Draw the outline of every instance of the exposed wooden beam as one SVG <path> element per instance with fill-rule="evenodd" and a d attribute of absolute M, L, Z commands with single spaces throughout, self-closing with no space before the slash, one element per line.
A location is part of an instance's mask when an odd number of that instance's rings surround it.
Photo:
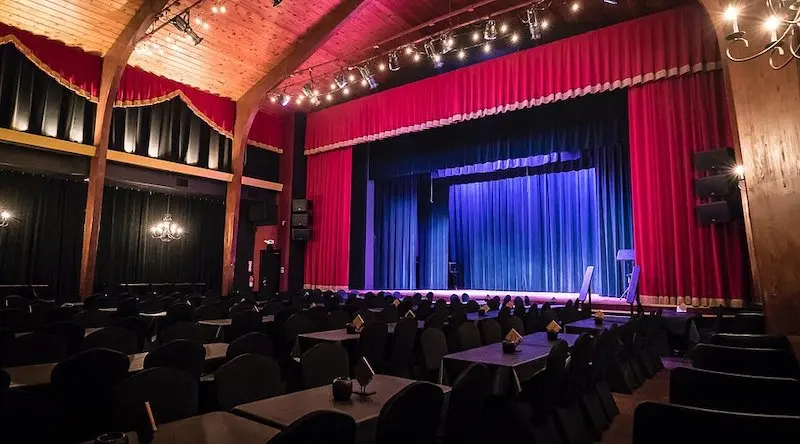
<path fill-rule="evenodd" d="M 113 150 L 107 151 L 107 160 L 128 165 L 162 171 L 220 181 L 229 182 L 232 180 L 232 175 L 226 172 L 205 168 L 149 157 Z"/>
<path fill-rule="evenodd" d="M 94 138 L 95 154 L 90 164 L 89 180 L 85 216 L 80 275 L 80 294 L 82 298 L 88 297 L 93 291 L 97 248 L 98 244 L 103 192 L 106 170 L 108 146 L 113 106 L 122 74 L 137 42 L 144 37 L 148 28 L 165 5 L 168 0 L 145 0 L 141 6 L 103 57 L 102 72 L 94 130 Z"/>
<path fill-rule="evenodd" d="M 234 276 L 241 192 L 244 155 L 247 137 L 253 121 L 267 93 L 281 83 L 292 72 L 297 69 L 354 15 L 367 4 L 367 0 L 343 0 L 281 55 L 278 62 L 237 101 L 236 121 L 234 127 L 234 137 L 232 149 L 233 177 L 227 188 L 224 238 L 222 288 L 222 295 L 228 294 L 232 287 Z"/>
<path fill-rule="evenodd" d="M 0 141 L 7 142 L 12 144 L 25 146 L 40 149 L 51 150 L 69 154 L 73 154 L 90 157 L 95 155 L 95 147 L 92 145 L 87 145 L 58 139 L 19 131 L 4 128 L 0 128 Z"/>

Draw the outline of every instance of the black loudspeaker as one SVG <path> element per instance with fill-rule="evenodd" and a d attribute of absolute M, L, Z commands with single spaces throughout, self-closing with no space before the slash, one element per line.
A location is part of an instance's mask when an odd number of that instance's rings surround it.
<path fill-rule="evenodd" d="M 721 197 L 730 194 L 736 186 L 737 180 L 735 176 L 724 174 L 714 175 L 695 180 L 695 191 L 697 196 L 702 199 L 714 197 Z"/>
<path fill-rule="evenodd" d="M 733 150 L 729 148 L 724 148 L 708 151 L 695 153 L 694 160 L 696 170 L 701 171 L 710 171 L 719 173 L 728 172 L 735 166 L 735 159 Z"/>
<path fill-rule="evenodd" d="M 294 228 L 291 230 L 292 234 L 292 241 L 306 241 L 310 240 L 310 235 L 311 229 Z"/>
<path fill-rule="evenodd" d="M 305 213 L 309 212 L 310 208 L 310 201 L 303 199 L 292 199 L 292 213 Z"/>
<path fill-rule="evenodd" d="M 291 218 L 292 222 L 292 228 L 307 228 L 310 223 L 309 218 L 309 214 L 292 214 Z"/>
<path fill-rule="evenodd" d="M 696 206 L 696 216 L 699 222 L 705 225 L 729 222 L 732 218 L 733 210 L 727 201 L 717 201 Z"/>

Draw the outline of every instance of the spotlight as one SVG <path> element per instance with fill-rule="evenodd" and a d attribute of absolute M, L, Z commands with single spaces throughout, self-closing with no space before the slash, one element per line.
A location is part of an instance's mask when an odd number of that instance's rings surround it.
<path fill-rule="evenodd" d="M 485 40 L 496 40 L 498 32 L 497 31 L 497 26 L 495 20 L 490 19 L 486 23 L 484 29 L 484 34 L 483 36 Z"/>
<path fill-rule="evenodd" d="M 210 27 L 208 23 L 206 22 L 205 21 L 202 25 L 202 26 L 204 30 L 208 30 Z"/>
<path fill-rule="evenodd" d="M 391 52 L 388 57 L 388 67 L 390 71 L 394 72 L 398 71 L 400 67 L 399 64 L 399 60 L 396 52 Z"/>
<path fill-rule="evenodd" d="M 270 102 L 272 103 L 276 103 L 278 99 L 278 96 L 276 95 L 272 95 L 270 98 Z"/>
<path fill-rule="evenodd" d="M 435 54 L 433 57 L 434 66 L 437 68 L 439 68 L 443 66 L 443 63 L 442 58 L 439 54 Z"/>
<path fill-rule="evenodd" d="M 580 4 L 576 1 L 577 2 L 573 2 L 570 8 L 573 13 L 575 13 L 579 11 L 580 9 Z"/>
<path fill-rule="evenodd" d="M 194 20 L 195 24 L 200 25 L 202 24 L 202 20 L 198 17 L 197 16 Z"/>
<path fill-rule="evenodd" d="M 736 165 L 734 168 L 734 173 L 740 181 L 745 179 L 745 167 L 742 165 Z"/>
<path fill-rule="evenodd" d="M 413 57 L 413 61 L 416 62 L 418 62 L 419 61 L 421 57 L 419 53 L 415 53 Z"/>
<path fill-rule="evenodd" d="M 291 99 L 292 98 L 288 95 L 284 94 L 281 98 L 280 103 L 283 107 L 287 106 Z"/>
<path fill-rule="evenodd" d="M 215 14 L 219 12 L 219 8 L 215 5 L 211 7 L 211 11 L 214 15 Z"/>
<path fill-rule="evenodd" d="M 345 87 L 342 92 L 343 92 L 344 95 L 347 96 L 349 95 L 350 91 L 348 87 Z"/>
<path fill-rule="evenodd" d="M 281 4 L 282 0 L 273 0 L 273 6 L 276 7 Z"/>
<path fill-rule="evenodd" d="M 516 44 L 519 38 L 518 34 L 514 33 L 511 37 L 511 42 Z"/>
<path fill-rule="evenodd" d="M 313 84 L 309 83 L 306 83 L 301 89 L 302 94 L 306 97 L 312 97 L 316 94 L 314 94 L 314 89 Z"/>
<path fill-rule="evenodd" d="M 311 97 L 313 98 L 309 101 L 314 105 L 319 105 L 319 99 L 316 97 Z"/>
<path fill-rule="evenodd" d="M 327 94 L 326 96 L 326 100 L 329 102 L 332 101 L 333 97 L 331 94 Z"/>
<path fill-rule="evenodd" d="M 463 49 L 459 50 L 459 51 L 457 55 L 458 59 L 462 60 L 465 59 L 466 55 L 466 53 Z"/>
<path fill-rule="evenodd" d="M 431 41 L 424 44 L 424 49 L 427 57 L 429 58 L 433 58 L 433 57 L 436 53 L 434 46 L 433 41 Z"/>
<path fill-rule="evenodd" d="M 506 33 L 508 31 L 508 27 L 507 24 L 503 23 L 502 23 L 500 27 L 500 32 L 502 33 Z"/>
<path fill-rule="evenodd" d="M 380 63 L 378 66 L 379 71 L 384 72 L 386 68 L 386 65 L 384 63 Z"/>
<path fill-rule="evenodd" d="M 491 46 L 488 42 L 483 45 L 483 49 L 484 53 L 489 53 L 491 50 Z"/>
<path fill-rule="evenodd" d="M 541 30 L 547 27 L 546 21 L 542 22 L 539 19 L 538 12 L 534 7 L 527 9 L 527 20 L 524 21 L 528 26 L 532 41 L 541 39 L 542 35 Z"/>
<path fill-rule="evenodd" d="M 198 36 L 191 26 L 190 21 L 189 11 L 188 10 L 174 17 L 171 21 L 172 25 L 176 28 L 181 31 L 185 34 L 187 40 L 197 45 L 202 42 L 203 38 Z"/>
<path fill-rule="evenodd" d="M 298 106 L 299 105 L 303 102 L 302 101 L 301 97 L 298 97 L 295 102 Z"/>
<path fill-rule="evenodd" d="M 548 29 L 549 27 L 549 21 L 546 19 L 545 19 L 541 21 L 541 29 L 544 30 Z"/>
<path fill-rule="evenodd" d="M 477 42 L 480 38 L 480 35 L 478 31 L 474 31 L 472 35 L 472 40 L 473 42 Z"/>
<path fill-rule="evenodd" d="M 5 210 L 1 210 L 3 211 L 0 211 L 0 227 L 8 227 L 10 222 L 13 217 L 13 214 L 9 211 Z"/>
<path fill-rule="evenodd" d="M 341 89 L 345 87 L 349 84 L 348 83 L 343 72 L 342 71 L 335 79 L 336 86 Z"/>
<path fill-rule="evenodd" d="M 612 5 L 617 5 L 618 3 L 618 1 L 616 0 L 603 0 L 604 3 Z"/>
<path fill-rule="evenodd" d="M 362 77 L 362 83 L 361 81 L 362 86 L 369 86 L 370 89 L 374 89 L 377 88 L 378 84 L 375 79 L 374 76 L 366 65 L 365 65 L 358 68 L 360 73 Z"/>
<path fill-rule="evenodd" d="M 441 54 L 444 55 L 448 53 L 454 49 L 455 40 L 450 32 L 444 32 L 440 38 L 441 44 Z"/>

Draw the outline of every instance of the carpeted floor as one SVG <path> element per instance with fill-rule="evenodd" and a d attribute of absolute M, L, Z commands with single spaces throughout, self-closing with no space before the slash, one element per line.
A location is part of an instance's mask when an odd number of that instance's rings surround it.
<path fill-rule="evenodd" d="M 613 395 L 621 413 L 614 420 L 608 430 L 604 433 L 600 442 L 604 444 L 630 444 L 632 440 L 634 410 L 638 404 L 644 401 L 654 401 L 667 403 L 669 399 L 669 369 L 681 366 L 690 366 L 690 361 L 686 359 L 670 358 L 662 358 L 665 368 L 653 378 L 646 381 L 640 388 L 630 395 L 614 393 Z"/>

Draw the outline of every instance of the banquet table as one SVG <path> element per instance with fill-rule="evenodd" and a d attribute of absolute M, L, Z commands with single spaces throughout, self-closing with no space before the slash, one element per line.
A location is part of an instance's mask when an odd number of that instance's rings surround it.
<path fill-rule="evenodd" d="M 354 393 L 350 400 L 345 402 L 334 401 L 332 397 L 332 390 L 330 385 L 310 389 L 236 406 L 232 412 L 245 418 L 280 429 L 286 428 L 296 420 L 309 413 L 321 410 L 331 410 L 346 414 L 352 417 L 357 425 L 357 442 L 370 442 L 374 440 L 376 424 L 382 408 L 388 400 L 402 389 L 417 381 L 386 375 L 376 374 L 367 389 L 375 394 L 368 396 L 360 396 Z M 450 387 L 439 385 L 445 394 L 450 393 Z"/>
<path fill-rule="evenodd" d="M 440 368 L 439 382 L 451 381 L 471 363 L 480 363 L 486 365 L 492 373 L 492 392 L 497 395 L 502 395 L 510 393 L 519 393 L 522 389 L 522 383 L 528 380 L 545 367 L 550 350 L 555 342 L 547 339 L 546 333 L 541 332 L 524 336 L 515 353 L 508 354 L 503 352 L 500 343 L 492 344 L 451 354 L 444 356 Z M 563 340 L 571 347 L 580 335 L 574 334 L 562 333 L 558 335 L 558 340 Z"/>
<path fill-rule="evenodd" d="M 588 333 L 594 335 L 598 334 L 600 331 L 608 329 L 615 325 L 623 325 L 631 320 L 629 317 L 615 316 L 607 316 L 600 325 L 595 324 L 594 318 L 583 319 L 569 323 L 565 325 L 565 332 L 576 334 L 583 333 Z"/>
<path fill-rule="evenodd" d="M 348 341 L 354 341 L 360 339 L 360 333 L 349 333 L 344 329 L 338 329 L 316 332 L 299 334 L 294 347 L 293 355 L 298 356 L 318 343 L 323 342 L 329 342 L 341 344 Z M 397 323 L 387 323 L 388 334 L 392 335 Z M 417 321 L 418 330 L 424 329 L 424 321 Z"/>
<path fill-rule="evenodd" d="M 5 369 L 11 378 L 10 388 L 19 388 L 46 385 L 50 383 L 52 371 L 58 363 L 45 363 L 32 365 L 13 367 L 9 367 Z M 224 359 L 227 352 L 228 344 L 222 343 L 203 344 L 206 351 L 205 359 L 207 363 L 218 361 Z M 130 364 L 129 369 L 130 374 L 143 370 L 144 366 L 144 360 L 148 352 L 129 355 Z"/>

